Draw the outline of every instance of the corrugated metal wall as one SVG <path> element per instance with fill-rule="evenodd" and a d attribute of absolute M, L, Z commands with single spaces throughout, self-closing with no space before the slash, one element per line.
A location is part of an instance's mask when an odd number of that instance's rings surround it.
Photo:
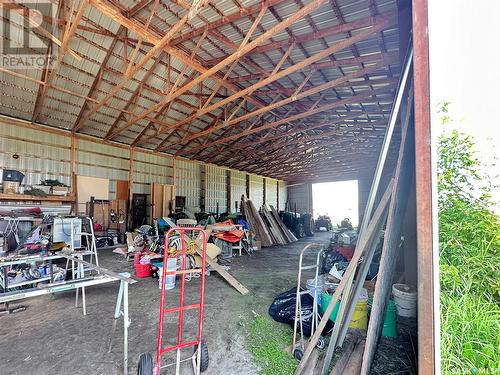
<path fill-rule="evenodd" d="M 106 178 L 110 181 L 110 199 L 116 198 L 116 180 L 129 180 L 129 174 L 132 169 L 133 193 L 151 194 L 150 183 L 173 184 L 173 157 L 134 149 L 132 153 L 132 168 L 130 168 L 131 152 L 128 147 L 97 142 L 87 137 L 75 138 L 75 163 L 77 175 Z M 71 140 L 70 133 L 57 134 L 28 127 L 23 123 L 17 125 L 0 123 L 0 168 L 15 169 L 27 174 L 23 185 L 34 185 L 47 178 L 56 179 L 71 186 Z M 240 201 L 242 195 L 246 194 L 246 183 L 247 173 L 229 169 L 231 189 L 231 207 L 227 207 L 227 169 L 181 159 L 176 161 L 176 195 L 186 196 L 186 206 L 195 212 L 199 210 L 202 192 L 202 168 L 206 167 L 206 211 L 215 212 L 218 201 L 220 213 L 227 211 L 235 212 L 234 201 Z M 250 197 L 257 208 L 263 204 L 263 177 L 250 174 Z M 276 188 L 277 180 L 267 178 L 266 185 L 267 203 L 276 206 Z M 286 185 L 280 181 L 279 200 L 280 209 L 283 209 L 286 199 Z M 14 153 L 20 155 L 19 159 L 11 158 Z"/>
<path fill-rule="evenodd" d="M 218 212 L 222 213 L 227 211 L 227 188 L 226 169 L 220 167 L 208 165 L 206 167 L 207 188 L 206 197 L 206 212 L 216 212 L 217 208 L 217 203 L 219 204 L 219 208 Z"/>
<path fill-rule="evenodd" d="M 250 175 L 250 198 L 257 209 L 258 209 L 262 206 L 263 202 L 263 178 L 259 176 L 255 175 Z"/>
<path fill-rule="evenodd" d="M 116 180 L 129 180 L 129 151 L 128 149 L 115 146 L 99 144 L 88 140 L 76 139 L 76 175 L 89 176 L 109 179 L 110 183 L 109 190 L 109 199 L 115 199 L 116 189 Z"/>
<path fill-rule="evenodd" d="M 187 208 L 195 212 L 199 211 L 201 191 L 201 165 L 195 162 L 191 162 L 184 160 L 176 160 L 176 195 L 186 197 L 186 204 Z"/>
<path fill-rule="evenodd" d="M 70 171 L 71 149 L 71 142 L 69 137 L 62 136 L 28 128 L 9 125 L 0 124 L 0 169 L 12 169 L 21 171 L 26 176 L 22 183 L 23 186 L 27 186 L 38 185 L 42 180 L 49 179 L 56 179 L 70 186 L 71 180 Z M 18 159 L 13 158 L 14 154 L 20 155 Z"/>
<path fill-rule="evenodd" d="M 277 199 L 278 201 L 277 192 L 277 180 L 266 178 L 266 185 L 265 183 L 266 191 L 266 202 L 267 204 L 272 206 L 277 209 Z"/>
<path fill-rule="evenodd" d="M 287 201 L 287 186 L 286 182 L 282 181 L 279 181 L 279 210 L 281 211 L 285 210 L 285 206 Z"/>
<path fill-rule="evenodd" d="M 140 193 L 151 194 L 151 185 L 152 183 L 173 185 L 173 158 L 167 155 L 166 156 L 133 150 L 133 189 L 134 193 Z"/>
<path fill-rule="evenodd" d="M 231 196 L 232 200 L 231 205 L 231 212 L 236 212 L 235 207 L 235 202 L 238 201 L 238 207 L 239 207 L 242 195 L 246 195 L 246 173 L 238 171 L 232 170 L 230 172 L 231 176 L 230 180 L 231 188 Z"/>
<path fill-rule="evenodd" d="M 290 204 L 289 209 L 290 211 L 294 211 L 296 206 L 297 213 L 312 213 L 312 188 L 311 184 L 301 184 L 297 185 L 293 185 L 288 187 L 287 191 L 289 203 Z"/>

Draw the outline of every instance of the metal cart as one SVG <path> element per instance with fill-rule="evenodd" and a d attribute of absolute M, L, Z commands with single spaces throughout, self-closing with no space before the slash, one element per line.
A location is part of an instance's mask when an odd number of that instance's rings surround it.
<path fill-rule="evenodd" d="M 175 235 L 180 235 L 179 245 L 182 249 L 177 249 L 181 260 L 181 266 L 179 270 L 173 271 L 168 271 L 167 267 L 169 255 L 169 251 L 165 251 L 163 260 L 160 305 L 160 310 L 156 359 L 156 364 L 153 363 L 153 357 L 151 353 L 142 353 L 139 358 L 138 371 L 138 375 L 159 375 L 162 368 L 176 365 L 176 374 L 179 374 L 181 362 L 192 361 L 194 375 L 198 375 L 208 368 L 208 350 L 206 345 L 202 340 L 204 297 L 205 282 L 207 237 L 205 231 L 200 227 L 173 227 L 165 234 L 165 244 L 169 244 L 169 238 Z M 182 338 L 184 311 L 198 308 L 199 314 L 197 334 L 195 340 L 185 342 Z M 180 275 L 180 306 L 173 308 L 165 308 L 166 294 L 166 285 L 167 276 Z M 200 273 L 200 287 L 199 302 L 195 304 L 185 305 L 185 300 L 184 296 L 186 284 L 185 275 Z M 169 314 L 173 314 L 178 312 L 177 343 L 174 345 L 163 347 L 164 316 Z M 196 238 L 195 242 L 196 252 L 202 256 L 202 268 L 187 269 L 187 241 L 191 241 Z M 162 366 L 161 361 L 162 355 L 176 350 L 176 361 Z M 193 354 L 187 358 L 181 359 L 181 350 L 194 346 L 195 349 Z"/>
<path fill-rule="evenodd" d="M 309 294 L 309 290 L 306 286 L 305 290 L 301 290 L 302 272 L 308 270 L 315 270 L 314 285 L 314 290 L 311 329 L 311 337 L 317 329 L 319 323 L 318 318 L 318 299 L 317 297 L 318 281 L 321 254 L 324 249 L 322 245 L 316 243 L 312 243 L 305 246 L 302 250 L 299 257 L 299 263 L 297 283 L 296 301 L 294 321 L 294 327 L 292 351 L 293 356 L 298 360 L 300 360 L 304 352 L 305 346 L 301 300 L 301 295 Z M 311 252 L 318 249 L 318 251 L 315 264 L 303 265 L 303 259 L 306 252 Z M 317 347 L 322 350 L 325 346 L 325 341 L 322 336 L 318 342 Z M 299 327 L 300 334 L 297 332 Z M 297 336 L 301 336 L 298 340 Z"/>

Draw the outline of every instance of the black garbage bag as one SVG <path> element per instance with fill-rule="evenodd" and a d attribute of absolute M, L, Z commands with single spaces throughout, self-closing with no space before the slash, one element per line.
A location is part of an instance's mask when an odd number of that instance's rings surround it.
<path fill-rule="evenodd" d="M 321 258 L 321 263 L 320 274 L 330 273 L 329 272 L 335 263 L 342 262 L 348 262 L 348 261 L 341 253 L 336 250 L 327 250 L 322 253 Z"/>
<path fill-rule="evenodd" d="M 275 321 L 288 324 L 292 327 L 294 326 L 296 295 L 297 290 L 295 287 L 278 295 L 271 304 L 268 311 L 270 315 Z M 303 294 L 301 297 L 302 334 L 307 337 L 311 336 L 311 331 L 313 311 L 313 305 L 314 301 L 313 297 L 308 294 Z M 323 331 L 323 335 L 329 333 L 333 327 L 333 323 L 329 320 Z M 300 326 L 298 323 L 298 328 L 300 331 Z M 319 313 L 318 316 L 320 320 Z"/>

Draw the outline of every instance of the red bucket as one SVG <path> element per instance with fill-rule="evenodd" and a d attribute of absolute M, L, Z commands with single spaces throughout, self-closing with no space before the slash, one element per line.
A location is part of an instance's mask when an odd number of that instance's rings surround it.
<path fill-rule="evenodd" d="M 346 259 L 350 261 L 352 258 L 354 254 L 354 248 L 342 246 L 337 248 L 338 252 L 343 255 Z"/>
<path fill-rule="evenodd" d="M 135 269 L 135 276 L 138 278 L 144 278 L 151 277 L 152 273 L 151 265 L 149 264 L 141 264 L 139 263 L 134 265 Z"/>

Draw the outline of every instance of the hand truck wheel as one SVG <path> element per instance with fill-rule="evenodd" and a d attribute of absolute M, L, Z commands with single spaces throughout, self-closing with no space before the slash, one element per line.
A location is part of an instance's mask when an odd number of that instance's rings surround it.
<path fill-rule="evenodd" d="M 209 357 L 208 348 L 205 342 L 201 340 L 201 351 L 200 366 L 200 372 L 204 372 L 208 368 L 209 362 Z M 199 346 L 195 346 L 194 350 L 196 354 L 198 347 Z"/>
<path fill-rule="evenodd" d="M 303 355 L 303 349 L 299 347 L 298 347 L 293 350 L 293 356 L 296 360 L 300 361 L 302 359 Z"/>
<path fill-rule="evenodd" d="M 151 353 L 142 353 L 139 357 L 138 367 L 137 371 L 137 375 L 153 375 L 154 365 L 153 357 Z"/>
<path fill-rule="evenodd" d="M 324 337 L 322 336 L 320 336 L 316 345 L 317 348 L 320 349 L 320 350 L 325 348 L 326 346 L 326 342 Z"/>

